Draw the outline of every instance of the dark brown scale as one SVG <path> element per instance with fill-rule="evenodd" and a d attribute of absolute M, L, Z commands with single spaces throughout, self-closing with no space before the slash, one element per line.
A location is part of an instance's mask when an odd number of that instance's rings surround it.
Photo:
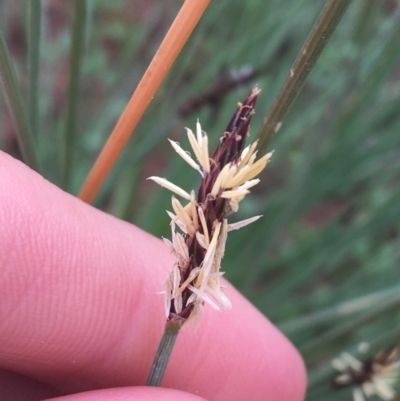
<path fill-rule="evenodd" d="M 243 104 L 239 104 L 237 109 L 226 129 L 211 159 L 210 173 L 205 176 L 200 185 L 198 196 L 198 204 L 202 205 L 208 226 L 209 231 L 212 232 L 215 222 L 221 222 L 229 209 L 226 200 L 222 198 L 213 199 L 210 194 L 214 184 L 221 170 L 229 163 L 237 163 L 244 148 L 245 142 L 248 135 L 251 117 L 254 113 L 254 107 L 260 90 L 255 88 Z"/>
<path fill-rule="evenodd" d="M 371 369 L 371 364 L 372 360 L 370 359 L 365 361 L 360 372 L 349 368 L 349 370 L 343 373 L 349 375 L 348 381 L 342 383 L 335 380 L 333 382 L 334 387 L 344 387 L 356 385 L 361 385 L 365 382 L 369 381 L 373 375 L 373 371 Z"/>

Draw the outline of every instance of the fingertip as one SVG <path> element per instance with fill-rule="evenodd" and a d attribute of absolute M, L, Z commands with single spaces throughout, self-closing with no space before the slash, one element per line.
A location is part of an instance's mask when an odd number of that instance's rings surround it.
<path fill-rule="evenodd" d="M 274 392 L 266 390 L 270 395 L 265 398 L 265 400 L 274 400 L 278 399 L 284 401 L 301 401 L 305 399 L 307 384 L 307 374 L 304 362 L 300 354 L 289 341 L 288 342 L 285 337 L 287 344 L 281 348 L 278 355 L 279 361 L 276 366 L 274 374 L 276 382 L 276 391 Z M 265 377 L 265 381 L 269 379 Z"/>
<path fill-rule="evenodd" d="M 127 387 L 123 388 L 118 388 L 98 390 L 75 394 L 57 398 L 49 399 L 45 401 L 205 401 L 204 399 L 195 395 L 176 390 L 150 387 Z"/>

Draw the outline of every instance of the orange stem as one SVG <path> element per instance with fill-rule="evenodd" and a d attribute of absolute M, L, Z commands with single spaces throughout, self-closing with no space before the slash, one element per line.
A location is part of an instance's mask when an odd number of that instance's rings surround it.
<path fill-rule="evenodd" d="M 161 83 L 201 17 L 211 0 L 186 0 L 182 6 L 174 21 L 155 55 L 123 112 L 82 187 L 78 197 L 82 200 L 88 203 L 92 202 L 104 181 L 146 109 Z"/>

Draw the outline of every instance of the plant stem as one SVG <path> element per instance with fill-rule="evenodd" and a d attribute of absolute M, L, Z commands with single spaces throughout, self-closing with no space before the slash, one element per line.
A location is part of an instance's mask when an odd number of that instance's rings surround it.
<path fill-rule="evenodd" d="M 27 165 L 39 172 L 39 165 L 35 154 L 34 143 L 24 104 L 22 95 L 18 84 L 16 75 L 14 70 L 9 52 L 2 32 L 0 32 L 0 80 L 3 90 L 6 102 L 14 124 L 17 139 L 22 156 Z"/>
<path fill-rule="evenodd" d="M 162 380 L 174 345 L 180 330 L 182 323 L 170 320 L 166 323 L 163 335 L 155 355 L 148 378 L 146 384 L 148 386 L 160 386 Z"/>
<path fill-rule="evenodd" d="M 284 83 L 274 101 L 257 134 L 257 138 L 259 138 L 259 149 L 268 146 L 274 134 L 278 132 L 282 125 L 283 120 L 287 112 L 300 91 L 307 77 L 314 67 L 318 59 L 328 42 L 349 5 L 351 0 L 328 0 L 324 7 L 307 39 L 299 53 Z"/>
<path fill-rule="evenodd" d="M 28 92 L 28 105 L 29 121 L 33 137 L 37 139 L 38 131 L 39 103 L 39 74 L 40 52 L 41 15 L 41 0 L 32 0 L 28 2 L 28 83 L 29 87 Z"/>
<path fill-rule="evenodd" d="M 333 328 L 329 331 L 308 342 L 303 346 L 299 347 L 300 352 L 307 361 L 327 344 L 331 343 L 345 336 L 364 325 L 384 315 L 384 313 L 394 310 L 400 306 L 400 295 L 396 294 L 375 308 L 372 308 L 367 312 L 360 316 Z"/>
<path fill-rule="evenodd" d="M 90 203 L 94 198 L 122 150 L 170 68 L 192 32 L 211 0 L 186 0 L 183 4 L 179 12 L 147 69 L 123 112 L 82 187 L 79 198 L 86 202 Z"/>
<path fill-rule="evenodd" d="M 400 292 L 400 286 L 395 286 L 388 289 L 382 290 L 346 301 L 318 312 L 314 312 L 305 316 L 289 320 L 277 325 L 286 335 L 305 329 L 309 330 L 318 326 L 331 323 L 337 319 L 347 317 L 371 308 L 378 305 L 383 302 L 390 300 L 392 296 Z"/>
<path fill-rule="evenodd" d="M 73 161 L 77 132 L 76 124 L 78 107 L 79 85 L 85 39 L 87 4 L 87 0 L 75 0 L 75 9 L 73 33 L 72 43 L 70 55 L 70 66 L 69 81 L 68 96 L 67 115 L 64 135 L 63 158 L 63 175 L 61 184 L 64 189 L 68 189 L 70 182 L 71 171 L 73 166 Z"/>

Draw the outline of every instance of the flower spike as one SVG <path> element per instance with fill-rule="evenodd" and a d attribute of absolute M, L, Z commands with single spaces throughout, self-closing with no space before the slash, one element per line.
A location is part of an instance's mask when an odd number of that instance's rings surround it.
<path fill-rule="evenodd" d="M 257 216 L 229 225 L 226 216 L 232 211 L 237 211 L 241 200 L 249 193 L 249 189 L 258 184 L 260 180 L 255 178 L 265 167 L 272 155 L 270 152 L 255 162 L 257 141 L 245 148 L 244 146 L 249 130 L 251 117 L 254 112 L 255 103 L 260 91 L 255 87 L 243 104 L 239 103 L 238 107 L 211 158 L 208 149 L 208 137 L 197 120 L 195 134 L 187 128 L 188 139 L 197 162 L 176 142 L 170 140 L 172 147 L 191 167 L 199 171 L 202 178 L 196 199 L 193 191 L 189 193 L 164 178 L 150 176 L 150 179 L 190 202 L 185 205 L 172 196 L 172 208 L 174 213 L 168 212 L 171 218 L 172 240 L 163 240 L 177 259 L 166 279 L 165 302 L 167 320 L 176 322 L 183 325 L 198 319 L 201 314 L 201 307 L 206 303 L 215 309 L 231 309 L 231 303 L 223 292 L 224 288 L 219 281 L 223 274 L 219 269 L 225 250 L 228 231 L 236 230 L 257 220 L 262 216 Z M 178 226 L 182 233 L 175 232 Z"/>

